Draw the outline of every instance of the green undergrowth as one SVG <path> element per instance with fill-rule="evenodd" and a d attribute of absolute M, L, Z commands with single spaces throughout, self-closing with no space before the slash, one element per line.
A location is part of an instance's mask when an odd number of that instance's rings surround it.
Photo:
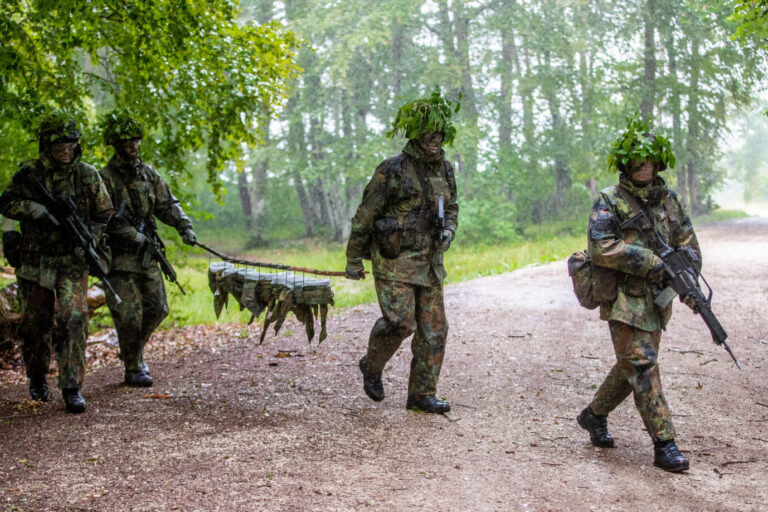
<path fill-rule="evenodd" d="M 694 227 L 697 225 L 706 224 L 728 220 L 735 219 L 746 218 L 750 216 L 744 211 L 740 210 L 718 209 L 705 215 L 693 218 Z"/>
<path fill-rule="evenodd" d="M 456 244 L 445 256 L 446 267 L 449 275 L 446 284 L 507 272 L 527 266 L 546 263 L 567 257 L 573 251 L 583 248 L 585 238 L 582 234 L 578 236 L 541 236 L 540 239 L 499 245 L 466 245 Z M 184 297 L 174 284 L 166 282 L 171 313 L 162 327 L 208 324 L 218 322 L 246 322 L 251 318 L 248 311 L 239 311 L 239 305 L 230 297 L 229 306 L 217 321 L 214 313 L 212 296 L 208 286 L 207 270 L 209 263 L 218 260 L 197 250 L 182 265 L 177 265 L 178 278 L 188 294 Z M 345 264 L 345 244 L 326 244 L 313 240 L 301 240 L 288 243 L 280 247 L 271 247 L 239 254 L 243 258 L 266 262 L 280 263 L 326 270 L 343 271 Z M 377 300 L 372 278 L 370 274 L 364 281 L 353 281 L 342 278 L 331 278 L 337 308 L 347 308 Z M 230 238 L 227 243 L 232 249 L 223 249 L 233 252 L 236 245 Z M 370 271 L 370 261 L 365 261 L 366 269 Z"/>

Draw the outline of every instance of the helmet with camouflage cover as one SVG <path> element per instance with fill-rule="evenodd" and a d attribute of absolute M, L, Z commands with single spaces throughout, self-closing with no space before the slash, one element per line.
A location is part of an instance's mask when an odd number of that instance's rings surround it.
<path fill-rule="evenodd" d="M 80 138 L 81 134 L 79 127 L 72 114 L 63 110 L 57 110 L 48 113 L 41 118 L 38 132 L 39 136 L 39 141 L 41 149 L 55 143 L 64 142 L 78 142 Z"/>
<path fill-rule="evenodd" d="M 416 139 L 430 133 L 443 133 L 443 143 L 450 146 L 453 142 L 456 134 L 456 129 L 451 121 L 452 114 L 459 112 L 461 96 L 454 102 L 445 99 L 441 94 L 440 87 L 436 85 L 430 96 L 414 100 L 403 105 L 398 111 L 392 125 L 392 130 L 387 133 L 386 137 L 393 138 L 400 133 L 404 135 L 410 140 Z"/>
<path fill-rule="evenodd" d="M 143 138 L 143 130 L 140 124 L 126 113 L 119 111 L 113 111 L 105 116 L 101 123 L 104 135 L 105 143 L 113 146 L 121 141 L 134 139 Z"/>
<path fill-rule="evenodd" d="M 608 160 L 609 170 L 614 172 L 617 170 L 621 173 L 625 173 L 629 162 L 633 160 L 643 161 L 649 159 L 655 163 L 657 172 L 661 172 L 668 167 L 675 167 L 675 158 L 668 139 L 651 131 L 649 122 L 640 121 L 639 114 L 635 114 L 627 118 L 627 130 L 613 142 Z"/>

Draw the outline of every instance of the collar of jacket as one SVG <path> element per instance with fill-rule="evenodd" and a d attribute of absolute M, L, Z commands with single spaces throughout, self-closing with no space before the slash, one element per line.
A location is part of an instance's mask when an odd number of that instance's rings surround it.
<path fill-rule="evenodd" d="M 413 158 L 422 162 L 427 162 L 431 163 L 438 162 L 442 162 L 444 158 L 444 151 L 441 149 L 437 155 L 431 156 L 425 155 L 416 144 L 415 140 L 409 140 L 405 146 L 402 151 Z"/>
<path fill-rule="evenodd" d="M 657 176 L 654 178 L 650 187 L 639 187 L 633 184 L 627 175 L 622 173 L 619 179 L 619 186 L 628 192 L 633 196 L 652 206 L 658 205 L 665 199 L 668 194 L 668 189 L 663 178 Z"/>

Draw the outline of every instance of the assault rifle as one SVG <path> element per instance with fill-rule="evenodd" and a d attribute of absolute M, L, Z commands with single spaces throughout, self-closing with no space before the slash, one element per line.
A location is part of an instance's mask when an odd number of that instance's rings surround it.
<path fill-rule="evenodd" d="M 146 240 L 143 250 L 142 267 L 146 269 L 150 265 L 152 258 L 157 259 L 161 270 L 167 280 L 176 284 L 179 288 L 183 295 L 187 294 L 179 282 L 175 271 L 166 256 L 165 246 L 162 240 L 158 235 L 156 226 L 153 219 L 148 220 L 142 220 L 136 229 L 145 236 Z"/>
<path fill-rule="evenodd" d="M 652 250 L 663 261 L 667 286 L 655 296 L 654 303 L 661 308 L 666 307 L 678 295 L 682 300 L 689 296 L 695 304 L 694 311 L 699 313 L 709 329 L 715 344 L 722 345 L 735 362 L 737 368 L 742 369 L 741 365 L 726 342 L 727 334 L 715 315 L 711 308 L 712 289 L 696 268 L 693 251 L 688 248 L 672 248 L 664 239 L 655 226 L 652 217 L 645 207 L 640 206 L 639 211 L 620 225 L 621 230 L 632 229 L 640 231 L 646 234 Z M 699 277 L 704 282 L 708 290 L 706 298 L 699 283 Z"/>
<path fill-rule="evenodd" d="M 48 209 L 48 218 L 52 224 L 63 229 L 66 235 L 82 249 L 91 273 L 102 281 L 104 285 L 113 296 L 117 304 L 122 301 L 107 279 L 108 268 L 97 251 L 93 236 L 90 230 L 78 215 L 76 206 L 70 197 L 64 198 L 55 197 L 35 175 L 30 174 L 30 183 L 42 199 L 41 203 Z"/>

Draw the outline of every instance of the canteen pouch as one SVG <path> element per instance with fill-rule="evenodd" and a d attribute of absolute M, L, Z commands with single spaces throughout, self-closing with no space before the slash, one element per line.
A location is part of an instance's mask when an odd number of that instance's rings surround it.
<path fill-rule="evenodd" d="M 398 257 L 401 251 L 400 240 L 400 227 L 397 219 L 386 217 L 375 221 L 374 226 L 374 237 L 380 253 L 385 258 L 390 259 L 394 259 Z"/>

